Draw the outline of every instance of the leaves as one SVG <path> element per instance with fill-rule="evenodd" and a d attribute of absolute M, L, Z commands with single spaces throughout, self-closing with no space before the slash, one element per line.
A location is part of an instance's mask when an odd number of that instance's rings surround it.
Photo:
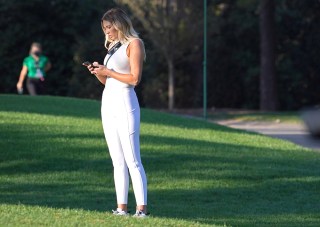
<path fill-rule="evenodd" d="M 107 9 L 116 5 L 111 1 L 97 0 L 93 2 L 89 0 L 30 0 L 26 1 L 16 0 L 0 0 L 0 60 L 1 78 L 0 93 L 16 93 L 15 87 L 21 68 L 23 58 L 28 54 L 31 42 L 38 41 L 43 44 L 44 52 L 51 60 L 53 67 L 46 80 L 47 93 L 51 95 L 73 96 L 91 98 L 100 98 L 103 87 L 85 70 L 81 63 L 86 60 L 102 62 L 106 52 L 103 46 L 104 37 L 100 27 L 100 18 Z M 168 96 L 168 56 L 174 63 L 176 107 L 202 107 L 203 2 L 191 0 L 134 0 L 117 0 L 116 4 L 124 8 L 133 20 L 133 25 L 145 42 L 147 57 L 144 67 L 142 82 L 136 89 L 141 104 L 150 107 L 166 107 Z M 209 0 L 208 5 L 208 107 L 257 108 L 259 103 L 259 85 L 260 63 L 258 14 L 259 9 L 257 0 Z M 276 51 L 277 83 L 281 109 L 297 109 L 303 106 L 319 103 L 320 95 L 317 88 L 320 81 L 319 53 L 320 49 L 318 26 L 320 22 L 320 2 L 316 0 L 305 1 L 295 0 L 276 0 L 276 34 L 277 44 Z M 170 7 L 164 7 L 170 1 Z"/>

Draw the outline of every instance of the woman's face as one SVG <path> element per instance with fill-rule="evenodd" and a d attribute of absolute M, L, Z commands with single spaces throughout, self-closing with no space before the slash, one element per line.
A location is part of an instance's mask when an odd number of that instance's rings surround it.
<path fill-rule="evenodd" d="M 31 50 L 31 54 L 38 56 L 41 54 L 41 48 L 40 48 L 37 46 L 32 46 Z"/>
<path fill-rule="evenodd" d="M 118 32 L 112 24 L 108 21 L 103 20 L 102 24 L 104 32 L 107 34 L 109 39 L 113 40 L 113 41 L 118 39 Z"/>

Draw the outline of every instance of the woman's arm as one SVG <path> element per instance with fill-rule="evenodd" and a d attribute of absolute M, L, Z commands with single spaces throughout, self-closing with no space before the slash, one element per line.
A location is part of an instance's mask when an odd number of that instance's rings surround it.
<path fill-rule="evenodd" d="M 24 64 L 20 73 L 19 80 L 16 86 L 17 86 L 18 90 L 19 89 L 23 87 L 23 83 L 28 71 L 27 67 L 26 67 Z"/>
<path fill-rule="evenodd" d="M 105 67 L 101 65 L 99 65 L 99 67 L 94 69 L 93 72 L 97 77 L 106 77 L 108 76 L 115 79 L 120 81 L 131 85 L 136 86 L 138 85 L 141 79 L 143 65 L 144 55 L 144 49 L 142 41 L 138 39 L 135 39 L 129 44 L 128 49 L 128 53 L 131 71 L 130 70 L 130 74 L 124 74 L 116 72 Z"/>
<path fill-rule="evenodd" d="M 95 75 L 98 80 L 103 84 L 105 84 L 107 79 L 105 76 L 101 76 Z"/>
<path fill-rule="evenodd" d="M 92 65 L 91 65 L 87 66 L 87 67 L 91 74 L 95 75 L 98 80 L 103 84 L 105 84 L 107 79 L 107 77 L 99 75 L 96 75 L 94 72 L 94 67 L 93 69 Z M 97 62 L 92 63 L 96 66 L 97 66 L 100 64 Z M 101 67 L 103 67 L 102 65 Z"/>

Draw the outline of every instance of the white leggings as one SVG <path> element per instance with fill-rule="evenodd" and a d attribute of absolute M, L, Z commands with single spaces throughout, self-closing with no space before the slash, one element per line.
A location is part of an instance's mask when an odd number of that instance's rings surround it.
<path fill-rule="evenodd" d="M 103 93 L 101 110 L 103 127 L 105 136 L 108 146 L 114 169 L 114 179 L 118 205 L 119 204 L 127 204 L 128 199 L 129 179 L 128 169 L 129 170 L 132 182 L 137 205 L 147 205 L 147 184 L 146 175 L 140 157 L 140 144 L 139 140 L 140 128 L 140 107 L 133 87 L 111 88 L 106 87 Z"/>

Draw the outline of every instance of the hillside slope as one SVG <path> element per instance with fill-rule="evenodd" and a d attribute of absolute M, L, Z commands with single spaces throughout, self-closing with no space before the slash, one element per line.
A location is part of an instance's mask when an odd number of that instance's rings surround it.
<path fill-rule="evenodd" d="M 56 97 L 37 97 L 6 95 L 0 95 L 0 225 L 83 225 L 134 226 L 138 225 L 155 226 L 187 226 L 210 225 L 245 226 L 261 225 L 282 226 L 320 226 L 319 190 L 320 182 L 320 154 L 283 141 L 266 137 L 256 134 L 227 128 L 202 121 L 184 118 L 146 109 L 142 109 L 141 142 L 142 159 L 148 176 L 149 208 L 153 218 L 147 220 L 113 217 L 109 211 L 115 208 L 115 198 L 112 165 L 104 138 L 100 118 L 100 103 L 96 101 Z M 132 190 L 130 192 L 129 206 L 132 212 L 135 206 Z"/>

